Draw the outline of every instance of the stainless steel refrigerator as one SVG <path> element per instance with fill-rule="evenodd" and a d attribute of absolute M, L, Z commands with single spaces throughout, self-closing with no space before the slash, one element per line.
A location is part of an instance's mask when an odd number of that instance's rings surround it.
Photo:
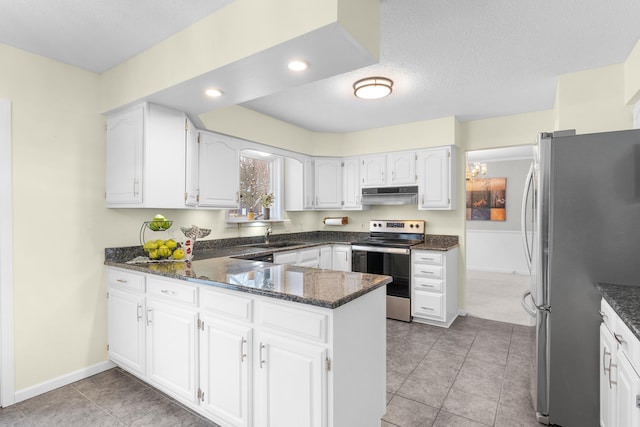
<path fill-rule="evenodd" d="M 600 295 L 594 284 L 599 282 L 640 285 L 640 130 L 577 135 L 572 131 L 540 134 L 528 180 L 529 204 L 526 190 L 523 199 L 523 235 L 532 270 L 532 290 L 523 296 L 523 305 L 536 319 L 534 388 L 533 395 L 538 421 L 568 427 L 599 426 L 599 327 L 601 320 L 599 313 Z"/>

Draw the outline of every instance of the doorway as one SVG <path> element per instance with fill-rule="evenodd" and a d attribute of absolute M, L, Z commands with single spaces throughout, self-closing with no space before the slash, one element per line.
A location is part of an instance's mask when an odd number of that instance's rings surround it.
<path fill-rule="evenodd" d="M 529 326 L 533 325 L 534 320 L 525 312 L 520 303 L 522 295 L 529 290 L 531 278 L 525 255 L 521 229 L 521 215 L 525 182 L 533 157 L 533 145 L 526 145 L 493 149 L 470 151 L 466 153 L 466 185 L 467 189 L 466 208 L 466 247 L 467 273 L 466 307 L 469 315 L 481 318 Z"/>
<path fill-rule="evenodd" d="M 12 212 L 12 158 L 11 135 L 11 101 L 0 99 L 0 407 L 5 407 L 15 403 L 14 386 L 13 331 L 13 301 Z"/>

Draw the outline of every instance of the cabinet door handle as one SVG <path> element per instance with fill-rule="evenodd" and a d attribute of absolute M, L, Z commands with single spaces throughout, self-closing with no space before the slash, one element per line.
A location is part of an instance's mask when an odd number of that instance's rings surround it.
<path fill-rule="evenodd" d="M 603 375 L 607 375 L 605 374 L 610 371 L 610 370 L 611 369 L 606 367 L 606 361 L 605 363 L 606 357 L 607 355 L 611 355 L 612 354 L 605 349 L 607 348 L 603 348 L 602 362 L 603 366 Z"/>
<path fill-rule="evenodd" d="M 599 313 L 603 319 L 607 319 L 608 317 L 603 311 L 599 310 Z"/>
<path fill-rule="evenodd" d="M 164 289 L 162 290 L 161 291 L 161 292 L 168 295 L 173 295 L 171 296 L 175 295 L 175 292 L 170 290 Z"/>
<path fill-rule="evenodd" d="M 260 344 L 260 368 L 263 368 L 263 366 L 266 362 L 263 357 L 263 351 L 265 347 L 265 345 L 261 343 Z"/>
<path fill-rule="evenodd" d="M 137 304 L 137 320 L 139 323 L 142 319 L 142 306 L 141 304 Z"/>
<path fill-rule="evenodd" d="M 245 362 L 244 361 L 247 356 L 246 352 L 245 351 L 245 345 L 247 342 L 248 341 L 244 338 L 243 338 L 240 345 L 240 348 L 241 362 Z"/>
<path fill-rule="evenodd" d="M 148 308 L 147 311 L 147 326 L 150 326 L 152 322 L 151 315 L 152 317 L 152 308 Z"/>
<path fill-rule="evenodd" d="M 617 364 L 612 364 L 612 362 L 610 358 L 609 367 L 609 386 L 611 390 L 612 386 L 613 385 L 617 385 L 617 381 L 613 381 L 612 378 L 612 373 L 611 368 L 613 367 L 617 369 Z"/>
<path fill-rule="evenodd" d="M 627 342 L 623 339 L 622 335 L 614 333 L 614 336 L 617 342 L 620 344 L 626 343 Z"/>

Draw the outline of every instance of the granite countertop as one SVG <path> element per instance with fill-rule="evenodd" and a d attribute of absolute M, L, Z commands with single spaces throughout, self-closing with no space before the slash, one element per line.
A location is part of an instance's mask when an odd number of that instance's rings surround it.
<path fill-rule="evenodd" d="M 264 243 L 263 237 L 235 238 L 197 241 L 194 248 L 194 259 L 188 262 L 130 263 L 136 257 L 145 255 L 140 246 L 105 249 L 105 265 L 117 267 L 230 289 L 329 308 L 336 308 L 360 296 L 391 282 L 392 277 L 372 274 L 324 270 L 287 265 L 279 265 L 245 259 L 273 253 L 301 249 L 326 244 L 346 244 L 367 238 L 370 233 L 354 232 L 320 231 L 271 235 L 271 243 L 290 242 L 291 246 L 266 248 L 258 246 Z M 446 251 L 458 246 L 458 236 L 426 235 L 425 243 L 411 247 L 415 249 Z"/>
<path fill-rule="evenodd" d="M 640 340 L 640 286 L 597 283 L 597 286 L 604 298 L 639 340 Z"/>
<path fill-rule="evenodd" d="M 452 235 L 429 235 L 429 234 L 425 236 L 425 241 L 424 243 L 412 246 L 411 250 L 412 249 L 417 250 L 426 250 L 443 251 L 447 251 L 459 246 L 459 241 L 458 236 Z"/>
<path fill-rule="evenodd" d="M 183 262 L 148 263 L 132 264 L 114 261 L 105 261 L 106 265 L 193 282 L 296 302 L 334 309 L 391 282 L 391 277 L 371 274 L 325 270 L 287 265 L 282 265 L 224 257 Z"/>

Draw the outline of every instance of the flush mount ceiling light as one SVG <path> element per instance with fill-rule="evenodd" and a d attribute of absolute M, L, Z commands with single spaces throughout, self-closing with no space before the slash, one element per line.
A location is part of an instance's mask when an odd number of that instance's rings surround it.
<path fill-rule="evenodd" d="M 218 97 L 222 96 L 223 92 L 221 90 L 217 89 L 207 89 L 205 92 L 206 95 L 210 97 Z"/>
<path fill-rule="evenodd" d="M 392 91 L 393 81 L 390 79 L 382 77 L 371 77 L 356 81 L 353 85 L 354 91 L 354 96 L 365 99 L 378 99 L 389 95 Z"/>
<path fill-rule="evenodd" d="M 309 64 L 307 62 L 300 60 L 293 60 L 288 63 L 288 68 L 293 71 L 303 71 L 309 68 Z"/>

